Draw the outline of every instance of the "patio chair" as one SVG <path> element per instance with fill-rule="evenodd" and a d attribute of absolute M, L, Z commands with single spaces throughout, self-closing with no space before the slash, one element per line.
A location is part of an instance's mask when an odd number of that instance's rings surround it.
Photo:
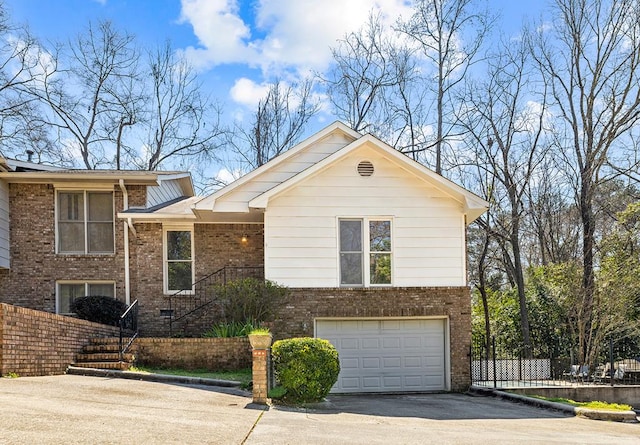
<path fill-rule="evenodd" d="M 568 376 L 570 381 L 573 382 L 578 381 L 583 382 L 588 379 L 589 375 L 589 365 L 571 365 L 569 372 L 563 373 L 563 376 Z"/>
<path fill-rule="evenodd" d="M 567 371 L 563 372 L 563 377 L 564 377 L 570 381 L 574 381 L 577 377 L 580 367 L 579 365 L 570 365 L 570 367 L 569 371 Z"/>
<path fill-rule="evenodd" d="M 578 372 L 577 377 L 576 377 L 578 381 L 583 382 L 588 381 L 589 379 L 589 365 L 581 365 Z"/>
<path fill-rule="evenodd" d="M 625 365 L 621 364 L 620 363 L 614 373 L 614 380 L 618 380 L 622 381 L 624 379 L 625 375 Z"/>
<path fill-rule="evenodd" d="M 595 371 L 592 375 L 591 378 L 592 382 L 597 383 L 597 384 L 604 383 L 608 377 L 608 364 L 607 366 L 603 365 L 598 365 L 600 366 L 597 366 Z"/>

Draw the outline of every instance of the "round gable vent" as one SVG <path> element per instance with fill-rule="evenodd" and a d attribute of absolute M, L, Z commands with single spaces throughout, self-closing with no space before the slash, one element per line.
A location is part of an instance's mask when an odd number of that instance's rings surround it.
<path fill-rule="evenodd" d="M 362 161 L 357 165 L 357 170 L 360 176 L 365 177 L 367 177 L 372 176 L 374 172 L 374 168 L 373 164 L 369 161 Z"/>

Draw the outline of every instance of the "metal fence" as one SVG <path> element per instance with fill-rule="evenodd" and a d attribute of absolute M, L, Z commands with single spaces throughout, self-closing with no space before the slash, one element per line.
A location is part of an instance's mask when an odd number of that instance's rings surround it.
<path fill-rule="evenodd" d="M 601 349 L 601 353 L 595 364 L 573 364 L 571 358 L 525 354 L 523 350 L 509 349 L 494 338 L 488 343 L 482 338 L 474 338 L 470 352 L 470 372 L 473 385 L 496 388 L 542 386 L 569 386 L 586 384 L 591 385 L 633 385 L 640 384 L 640 353 L 635 347 L 629 347 L 629 341 L 610 339 Z"/>

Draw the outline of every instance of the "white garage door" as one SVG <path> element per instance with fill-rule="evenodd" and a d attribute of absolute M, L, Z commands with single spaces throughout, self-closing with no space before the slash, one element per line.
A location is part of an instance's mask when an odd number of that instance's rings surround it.
<path fill-rule="evenodd" d="M 338 381 L 331 390 L 335 393 L 368 392 L 405 392 L 446 390 L 446 366 L 445 319 L 411 319 L 359 320 L 316 320 L 316 337 L 327 339 L 335 346 L 339 353 L 341 369 Z"/>

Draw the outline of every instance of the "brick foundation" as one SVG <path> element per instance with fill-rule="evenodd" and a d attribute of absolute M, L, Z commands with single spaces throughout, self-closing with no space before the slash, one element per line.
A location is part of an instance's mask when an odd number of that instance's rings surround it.
<path fill-rule="evenodd" d="M 276 339 L 303 336 L 314 336 L 314 319 L 321 317 L 361 317 L 359 318 L 446 316 L 449 321 L 451 377 L 451 390 L 456 391 L 465 391 L 470 384 L 469 356 L 471 337 L 471 324 L 470 291 L 468 287 L 425 287 L 421 288 L 335 288 L 291 289 L 289 299 L 282 309 L 272 328 Z"/>
<path fill-rule="evenodd" d="M 16 373 L 20 376 L 32 376 L 64 374 L 68 366 L 75 361 L 76 354 L 81 351 L 83 346 L 89 343 L 91 337 L 119 336 L 119 328 L 108 326 L 68 317 L 0 303 L 0 374 Z"/>

